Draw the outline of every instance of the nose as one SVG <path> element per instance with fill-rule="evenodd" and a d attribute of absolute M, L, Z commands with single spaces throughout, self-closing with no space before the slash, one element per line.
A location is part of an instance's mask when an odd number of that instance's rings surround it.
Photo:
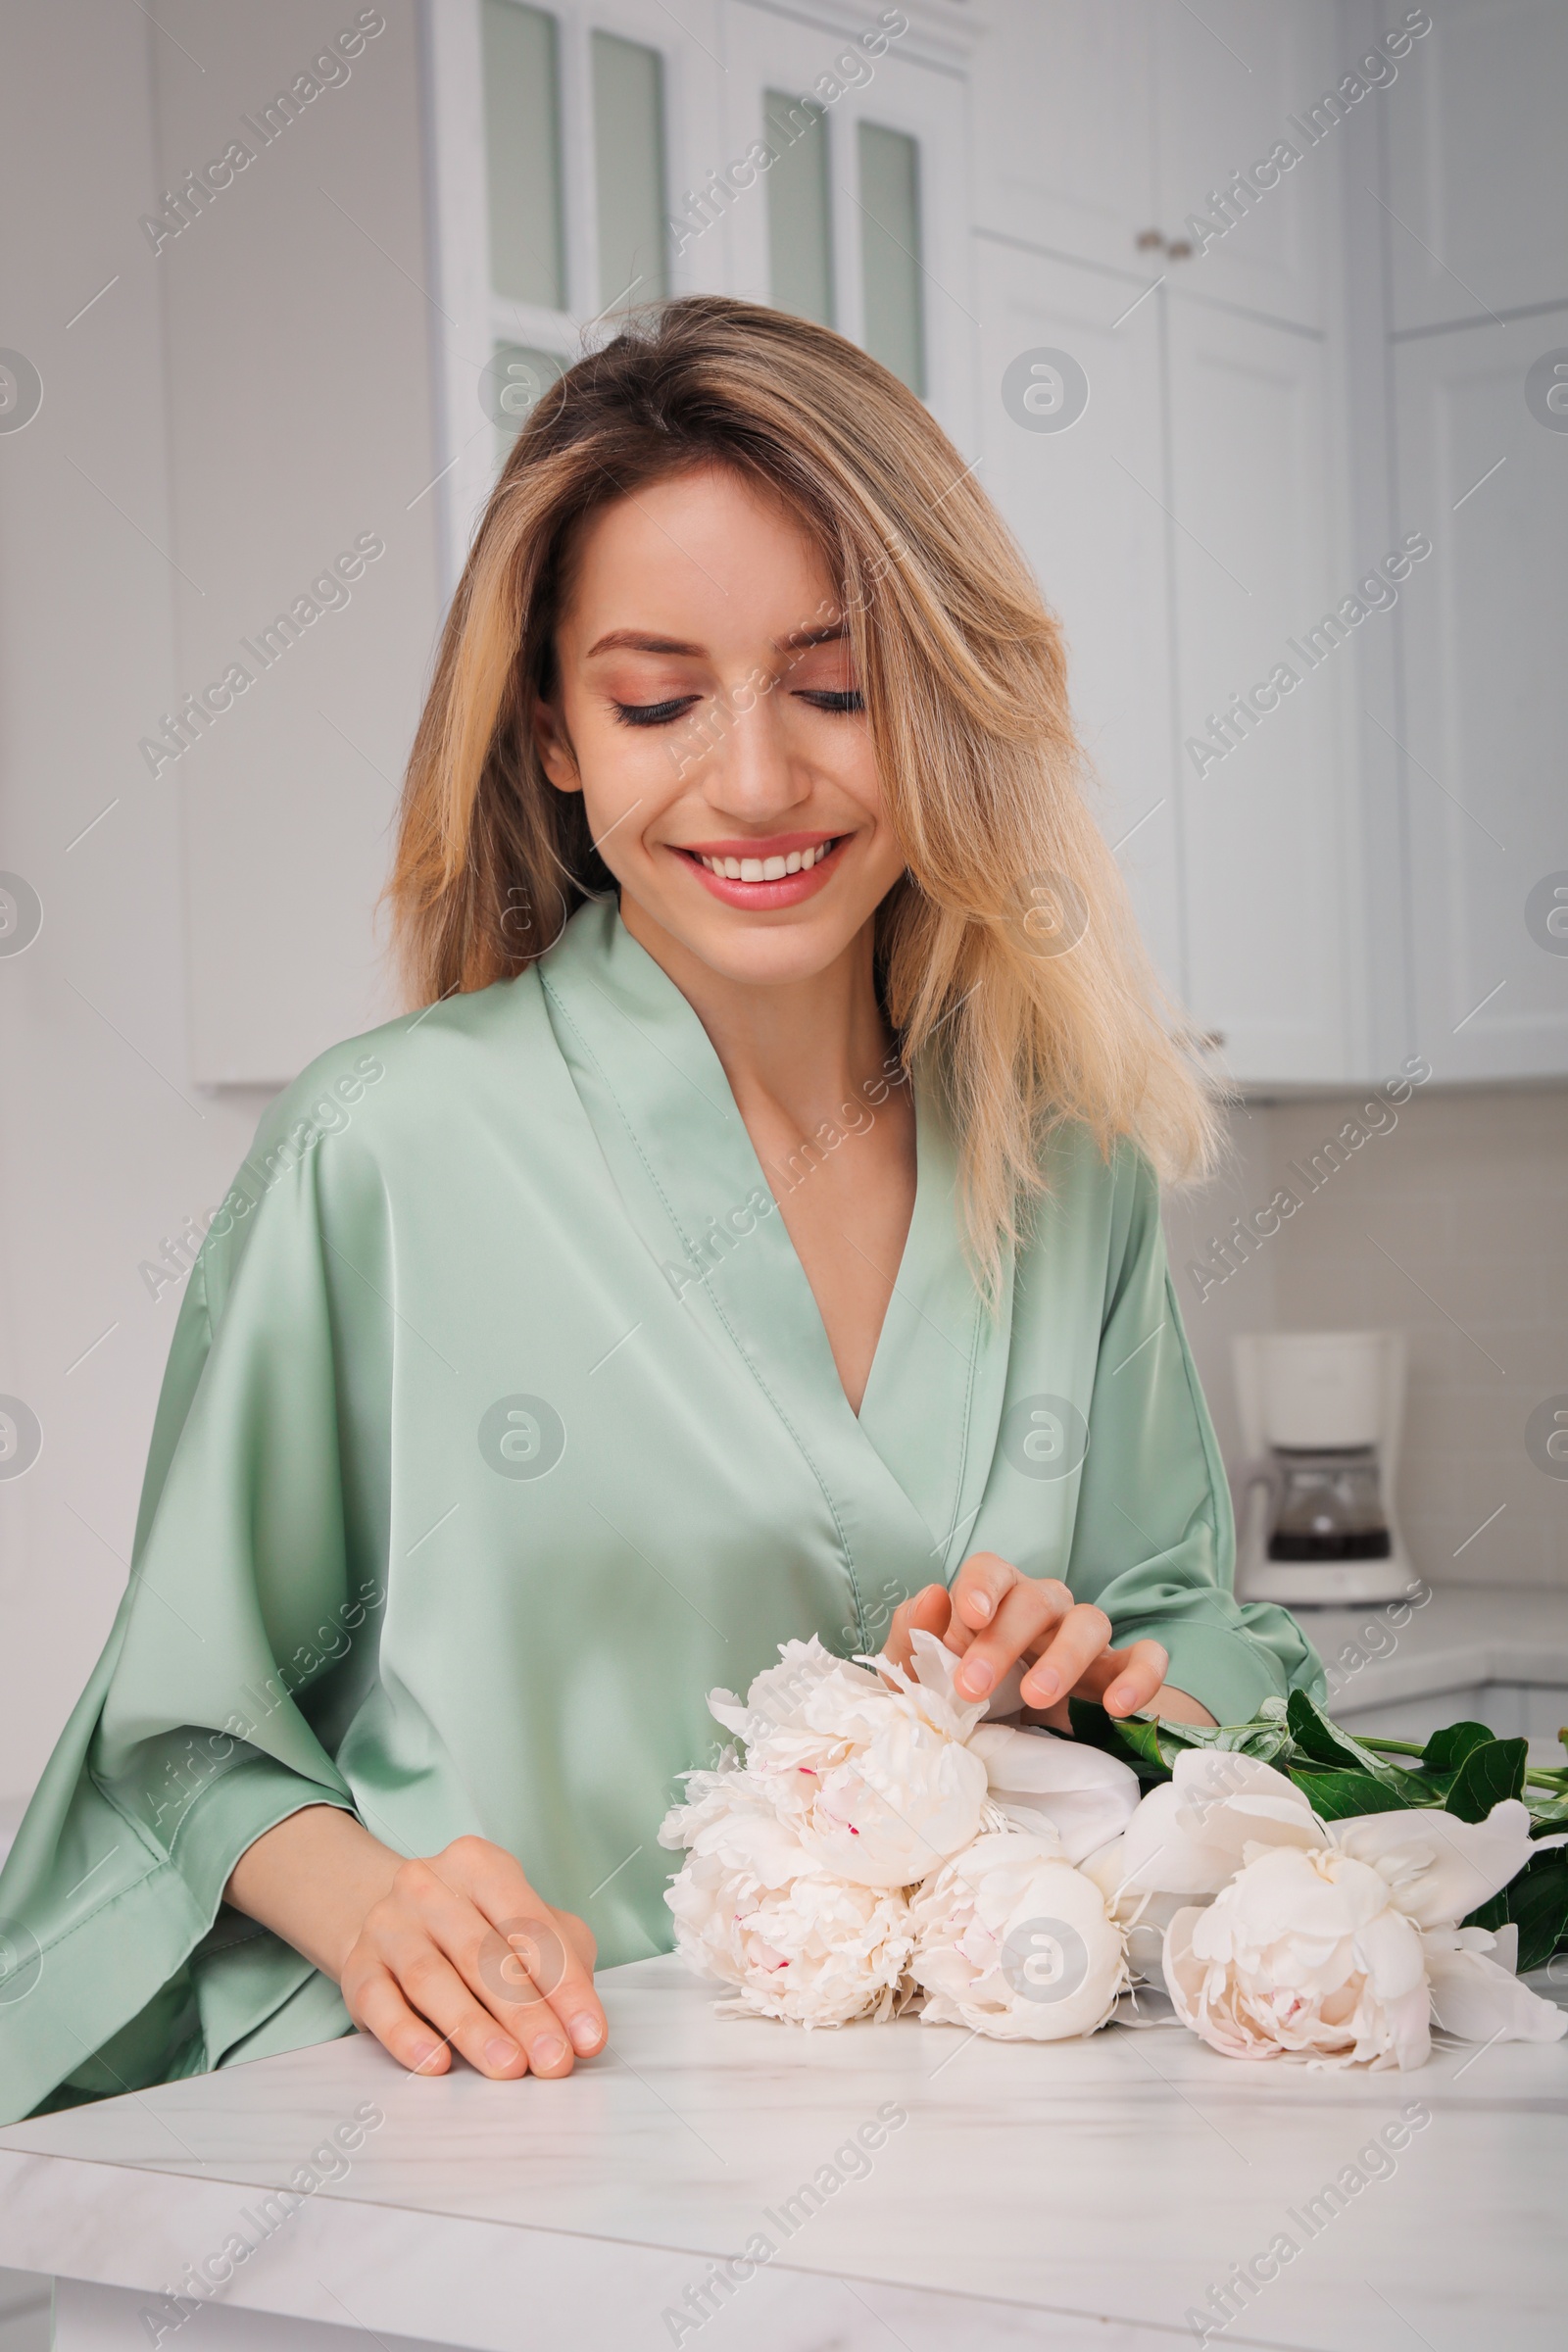
<path fill-rule="evenodd" d="M 717 710 L 717 738 L 709 751 L 701 783 L 705 799 L 712 809 L 758 827 L 775 822 L 809 800 L 812 787 L 810 772 L 789 757 L 776 683 L 738 687 Z"/>

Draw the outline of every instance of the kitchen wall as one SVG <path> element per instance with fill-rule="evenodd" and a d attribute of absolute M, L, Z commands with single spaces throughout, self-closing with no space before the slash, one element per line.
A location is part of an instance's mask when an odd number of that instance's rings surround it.
<path fill-rule="evenodd" d="M 1311 1191 L 1312 1161 L 1366 1102 L 1364 1093 L 1236 1107 L 1228 1120 L 1229 1166 L 1214 1183 L 1171 1200 L 1166 1222 L 1179 1300 L 1228 1462 L 1241 1454 L 1228 1344 L 1236 1331 L 1398 1328 L 1410 1335 L 1410 1387 L 1396 1501 L 1413 1565 L 1433 1584 L 1568 1585 L 1568 1527 L 1561 1481 L 1543 1474 L 1525 1450 L 1525 1423 L 1544 1398 L 1568 1387 L 1568 1091 L 1558 1088 L 1418 1091 Z M 1265 1206 L 1283 1185 L 1304 1198 L 1295 1213 L 1228 1274 L 1212 1250 L 1234 1222 Z"/>

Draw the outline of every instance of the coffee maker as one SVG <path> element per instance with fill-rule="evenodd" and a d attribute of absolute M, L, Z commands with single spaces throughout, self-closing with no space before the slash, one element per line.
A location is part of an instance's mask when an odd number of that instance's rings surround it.
<path fill-rule="evenodd" d="M 1232 1341 L 1239 1414 L 1248 1456 L 1231 1478 L 1238 1544 L 1237 1588 L 1242 1596 L 1302 1606 L 1387 1601 L 1405 1594 L 1415 1578 L 1392 1513 L 1405 1389 L 1406 1348 L 1401 1332 L 1243 1334 Z"/>

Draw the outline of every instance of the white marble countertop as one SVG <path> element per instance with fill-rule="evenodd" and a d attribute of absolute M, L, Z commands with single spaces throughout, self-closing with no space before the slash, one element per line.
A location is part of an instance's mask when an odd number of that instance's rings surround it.
<path fill-rule="evenodd" d="M 1568 2276 L 1560 2193 L 1568 2153 L 1568 2043 L 1444 2051 L 1417 2074 L 1351 2075 L 1224 2061 L 1184 2032 L 1111 2030 L 1084 2042 L 1004 2045 L 911 2021 L 817 2034 L 712 2014 L 712 1991 L 662 1958 L 605 1974 L 612 2048 L 564 2083 L 491 2083 L 463 2069 L 436 2081 L 407 2078 L 373 2042 L 357 2037 L 51 2117 L 0 2132 L 0 2263 L 137 2290 L 147 2301 L 254 2222 L 257 2206 L 367 2101 L 385 2117 L 344 2167 L 283 2220 L 221 2291 L 230 2319 L 207 2313 L 165 2344 L 259 2341 L 246 2312 L 288 2314 L 290 2345 L 338 2343 L 302 2322 L 495 2352 L 653 2352 L 675 2341 L 717 2352 L 930 2352 L 953 2345 L 1152 2352 L 1197 2338 L 1187 2312 L 1285 2231 L 1299 2249 L 1214 2341 L 1314 2352 L 1464 2351 L 1559 2352 Z M 775 2249 L 701 2326 L 671 2323 L 690 2290 L 761 2232 Z M 1402 2116 L 1421 2118 L 1398 2153 L 1356 2164 L 1373 2133 Z M 1336 2213 L 1308 2204 L 1349 2165 L 1366 2178 Z M 813 2180 L 821 2209 L 781 2210 Z M 130 2343 L 129 2329 L 69 2340 Z M 863 2125 L 876 2151 L 852 2152 Z"/>
<path fill-rule="evenodd" d="M 1511 1587 L 1421 1587 L 1430 1596 L 1423 1602 L 1301 1608 L 1293 1612 L 1330 1669 L 1330 1714 L 1393 1703 L 1489 1681 L 1568 1687 L 1568 1592 Z M 1344 1656 L 1348 1646 L 1363 1660 L 1359 1665 Z"/>

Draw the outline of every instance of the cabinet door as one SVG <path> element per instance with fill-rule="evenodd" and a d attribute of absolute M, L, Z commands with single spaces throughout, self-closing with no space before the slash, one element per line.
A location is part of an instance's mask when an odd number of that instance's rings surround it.
<path fill-rule="evenodd" d="M 1198 1024 L 1222 1036 L 1227 1066 L 1247 1082 L 1347 1078 L 1355 1070 L 1360 884 L 1348 820 L 1348 732 L 1344 721 L 1353 651 L 1342 642 L 1314 668 L 1294 646 L 1351 586 L 1334 521 L 1333 485 L 1342 479 L 1324 344 L 1316 338 L 1200 305 L 1169 304 L 1176 666 L 1190 1005 Z M 1250 713 L 1235 715 L 1235 697 L 1252 697 Z"/>
<path fill-rule="evenodd" d="M 1102 792 L 1096 813 L 1124 864 L 1147 941 L 1168 987 L 1179 996 L 1185 988 L 1177 896 L 1176 800 L 1172 790 L 1169 645 L 1157 297 L 1145 300 L 1117 323 L 1136 292 L 1095 270 L 1044 260 L 980 239 L 983 368 L 980 477 L 1018 538 L 1066 635 L 1073 709 Z M 1036 430 L 1019 423 L 1003 401 L 1003 376 L 1019 356 L 1038 350 L 1064 351 L 1088 375 L 1088 409 L 1065 430 Z"/>
<path fill-rule="evenodd" d="M 1260 9 L 1253 0 L 1208 0 L 1201 13 L 1171 6 L 1156 12 L 1155 82 L 1158 117 L 1158 219 L 1166 240 L 1186 239 L 1197 247 L 1190 257 L 1164 262 L 1172 293 L 1208 298 L 1322 328 L 1330 296 L 1328 263 L 1337 223 L 1339 175 L 1330 157 L 1306 150 L 1307 132 L 1289 127 L 1344 72 L 1337 12 L 1305 0 Z M 1301 160 L 1265 187 L 1255 174 L 1282 140 L 1301 151 Z"/>
<path fill-rule="evenodd" d="M 1397 617 L 1403 630 L 1405 690 L 1400 731 L 1412 869 L 1413 943 L 1419 1045 L 1442 1078 L 1549 1076 L 1568 1071 L 1568 940 L 1549 877 L 1568 874 L 1568 822 L 1562 774 L 1561 679 L 1568 616 L 1562 551 L 1568 540 L 1568 435 L 1546 426 L 1527 408 L 1523 383 L 1532 362 L 1568 341 L 1561 316 L 1415 339 L 1396 347 L 1396 421 L 1400 523 L 1429 532 L 1435 551 L 1408 584 Z"/>
<path fill-rule="evenodd" d="M 1388 237 L 1396 328 L 1417 327 L 1568 298 L 1568 145 L 1562 135 L 1563 95 L 1568 82 L 1568 9 L 1555 0 L 1450 0 L 1432 34 L 1418 42 L 1399 68 L 1399 81 L 1386 95 L 1390 140 Z"/>
<path fill-rule="evenodd" d="M 976 142 L 977 220 L 992 231 L 1105 266 L 1153 276 L 1159 266 L 1136 247 L 1137 234 L 1157 223 L 1151 0 L 999 0 L 971 66 Z"/>
<path fill-rule="evenodd" d="M 768 92 L 793 103 L 797 127 L 814 108 L 826 145 L 817 224 L 828 244 L 821 310 L 839 332 L 874 350 L 872 320 L 881 288 L 869 282 L 868 271 L 907 271 L 918 364 L 910 370 L 886 349 L 878 354 L 914 382 L 934 415 L 967 456 L 973 443 L 973 305 L 964 87 L 957 75 L 921 59 L 913 25 L 875 55 L 866 55 L 861 34 L 875 33 L 877 19 L 843 16 L 841 33 L 736 0 L 726 12 L 725 146 L 728 157 L 744 160 L 756 141 L 783 149 L 791 131 L 769 122 Z M 765 304 L 779 299 L 770 267 L 769 205 L 777 200 L 773 179 L 756 172 L 725 213 L 729 291 Z M 862 131 L 890 131 L 911 143 L 911 218 L 878 253 L 867 249 L 868 206 Z"/>

